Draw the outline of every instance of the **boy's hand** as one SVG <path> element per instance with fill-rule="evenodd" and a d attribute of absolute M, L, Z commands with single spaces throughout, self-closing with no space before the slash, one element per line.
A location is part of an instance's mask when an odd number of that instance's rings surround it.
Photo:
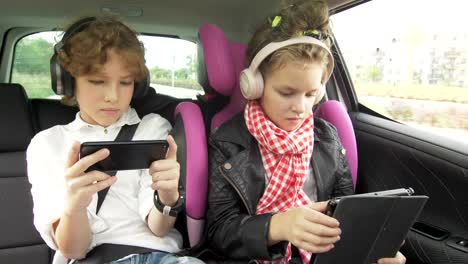
<path fill-rule="evenodd" d="M 177 160 L 176 153 L 177 155 L 177 145 L 173 137 L 169 135 L 167 138 L 169 144 L 169 148 L 166 155 L 166 159 L 152 162 L 149 169 L 149 172 L 152 177 L 153 184 L 151 185 L 152 189 L 158 191 L 158 196 L 161 201 L 164 205 L 173 206 L 175 205 L 179 197 L 178 186 L 179 186 L 180 166 Z"/>
<path fill-rule="evenodd" d="M 81 159 L 79 157 L 80 144 L 78 142 L 74 142 L 70 151 L 68 157 L 65 173 L 66 192 L 65 213 L 70 214 L 81 211 L 86 210 L 90 203 L 94 194 L 110 186 L 118 179 L 103 172 L 98 171 L 84 172 L 92 165 L 106 158 L 110 153 L 108 149 L 102 149 Z"/>

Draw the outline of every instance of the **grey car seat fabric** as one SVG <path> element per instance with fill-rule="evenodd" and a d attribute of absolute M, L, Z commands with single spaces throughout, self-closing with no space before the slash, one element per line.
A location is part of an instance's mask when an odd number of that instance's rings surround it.
<path fill-rule="evenodd" d="M 30 108 L 26 94 L 22 86 L 15 84 L 0 84 L 0 185 L 0 263 L 7 263 L 11 264 L 20 263 L 51 263 L 51 250 L 43 241 L 33 225 L 32 199 L 27 175 L 25 155 L 27 147 L 34 133 L 30 112 Z"/>
<path fill-rule="evenodd" d="M 30 99 L 32 110 L 32 114 L 34 129 L 36 133 L 41 131 L 52 127 L 56 125 L 64 125 L 69 123 L 73 121 L 78 111 L 78 107 L 64 106 L 66 105 L 61 104 L 59 100 L 49 99 Z"/>

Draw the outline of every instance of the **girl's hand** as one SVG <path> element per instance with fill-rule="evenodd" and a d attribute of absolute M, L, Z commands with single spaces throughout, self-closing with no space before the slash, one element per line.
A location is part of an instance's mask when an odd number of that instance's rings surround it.
<path fill-rule="evenodd" d="M 152 162 L 149 169 L 149 172 L 152 177 L 153 184 L 151 185 L 152 189 L 158 191 L 158 196 L 161 201 L 164 205 L 173 206 L 175 205 L 179 197 L 178 186 L 179 186 L 180 166 L 177 160 L 176 153 L 177 155 L 177 145 L 173 137 L 169 135 L 167 138 L 169 144 L 169 148 L 166 155 L 166 159 Z"/>
<path fill-rule="evenodd" d="M 326 210 L 327 202 L 321 202 L 319 203 L 315 203 L 308 206 L 290 209 L 289 211 L 275 215 L 280 217 L 279 221 L 275 224 L 276 228 L 282 229 L 281 236 L 299 248 L 314 253 L 320 253 L 329 251 L 334 247 L 333 244 L 337 242 L 340 238 L 341 231 L 337 220 L 322 213 Z"/>
<path fill-rule="evenodd" d="M 85 210 L 89 205 L 94 194 L 112 185 L 116 181 L 116 177 L 113 177 L 103 172 L 97 171 L 93 171 L 86 173 L 84 171 L 97 162 L 106 158 L 109 154 L 109 150 L 105 149 L 100 150 L 79 160 L 79 155 L 80 145 L 78 142 L 74 142 L 69 153 L 65 173 L 66 192 L 65 213 L 71 214 Z"/>

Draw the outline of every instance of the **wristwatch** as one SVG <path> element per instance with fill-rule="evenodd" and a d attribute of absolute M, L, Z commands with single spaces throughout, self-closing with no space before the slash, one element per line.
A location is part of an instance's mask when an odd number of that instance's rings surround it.
<path fill-rule="evenodd" d="M 159 199 L 157 191 L 154 192 L 154 197 L 153 201 L 155 206 L 157 210 L 161 212 L 163 215 L 168 216 L 176 217 L 178 213 L 180 213 L 184 208 L 185 203 L 184 201 L 184 197 L 180 195 L 175 205 L 171 207 L 172 206 L 164 205 Z"/>

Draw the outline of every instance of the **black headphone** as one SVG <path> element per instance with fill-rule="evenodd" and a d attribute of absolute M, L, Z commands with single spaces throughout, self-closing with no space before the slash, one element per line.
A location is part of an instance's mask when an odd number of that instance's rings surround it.
<path fill-rule="evenodd" d="M 95 17 L 86 17 L 79 20 L 70 26 L 68 30 L 64 34 L 61 40 L 54 47 L 54 53 L 50 60 L 50 67 L 52 88 L 56 95 L 74 96 L 74 87 L 75 81 L 72 75 L 64 68 L 58 63 L 57 58 L 59 52 L 70 38 L 76 34 L 84 30 L 93 22 L 98 19 Z M 138 98 L 143 97 L 147 93 L 150 88 L 150 78 L 149 73 L 143 81 L 134 81 L 134 89 L 133 98 Z"/>

